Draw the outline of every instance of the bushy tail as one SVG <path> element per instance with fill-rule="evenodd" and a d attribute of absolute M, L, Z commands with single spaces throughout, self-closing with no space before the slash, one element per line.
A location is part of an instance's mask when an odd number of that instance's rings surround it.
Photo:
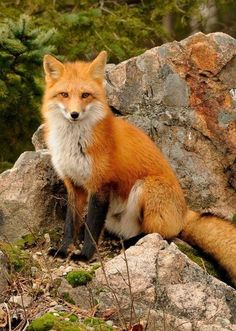
<path fill-rule="evenodd" d="M 198 247 L 208 254 L 212 256 L 228 273 L 233 284 L 236 286 L 236 226 L 232 223 L 226 220 L 217 217 L 210 214 L 202 214 L 196 213 L 192 211 L 188 211 L 184 228 L 180 235 L 181 239 L 182 239 L 190 244 Z"/>

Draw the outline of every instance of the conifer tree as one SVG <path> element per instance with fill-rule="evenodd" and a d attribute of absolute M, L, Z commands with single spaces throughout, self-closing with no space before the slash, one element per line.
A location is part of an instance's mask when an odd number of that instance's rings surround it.
<path fill-rule="evenodd" d="M 37 28 L 30 17 L 23 15 L 15 22 L 13 19 L 6 19 L 0 25 L 0 147 L 0 160 L 14 161 L 16 157 L 24 150 L 31 149 L 31 135 L 40 123 L 38 107 L 42 91 L 41 86 L 41 76 L 40 78 L 42 58 L 45 53 L 56 51 L 51 41 L 55 34 L 55 29 L 51 29 L 46 32 L 41 27 Z"/>

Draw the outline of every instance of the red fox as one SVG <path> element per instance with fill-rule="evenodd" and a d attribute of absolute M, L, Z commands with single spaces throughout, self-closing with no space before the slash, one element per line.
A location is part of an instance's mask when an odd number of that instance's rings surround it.
<path fill-rule="evenodd" d="M 91 259 L 95 250 L 95 242 L 97 243 L 104 227 L 124 239 L 131 239 L 139 235 L 157 232 L 166 240 L 179 236 L 190 243 L 197 246 L 214 257 L 230 276 L 234 285 L 236 285 L 236 228 L 232 223 L 210 215 L 201 215 L 188 209 L 181 187 L 172 169 L 154 143 L 144 132 L 122 119 L 113 115 L 107 103 L 104 85 L 104 74 L 107 55 L 104 50 L 91 62 L 62 63 L 50 55 L 44 56 L 44 65 L 46 84 L 46 90 L 43 100 L 42 113 L 45 124 L 45 138 L 51 154 L 53 165 L 58 174 L 64 182 L 68 192 L 68 207 L 62 244 L 61 253 L 67 254 L 68 247 L 73 241 L 77 226 L 81 223 L 81 216 L 88 201 L 88 212 L 84 237 L 84 242 L 79 258 Z"/>

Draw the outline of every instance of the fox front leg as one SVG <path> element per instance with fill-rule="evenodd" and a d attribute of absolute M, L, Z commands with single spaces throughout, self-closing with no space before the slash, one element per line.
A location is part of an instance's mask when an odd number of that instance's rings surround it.
<path fill-rule="evenodd" d="M 68 197 L 67 206 L 67 210 L 64 228 L 64 232 L 61 244 L 59 249 L 53 248 L 49 251 L 49 255 L 65 257 L 68 255 L 71 245 L 76 243 L 78 239 L 82 240 L 81 235 L 83 232 L 83 219 L 84 211 L 87 201 L 88 193 L 81 187 L 77 186 L 68 179 L 64 179 L 64 183 L 67 189 Z M 79 233 L 79 238 L 77 237 Z"/>
<path fill-rule="evenodd" d="M 71 244 L 73 244 L 74 238 L 74 231 L 75 233 L 74 225 L 75 221 L 74 220 L 74 216 L 75 216 L 71 209 L 71 208 L 68 204 L 67 209 L 65 223 L 64 227 L 64 231 L 62 240 L 61 245 L 59 248 L 51 248 L 49 251 L 49 255 L 52 256 L 56 256 L 64 258 L 67 257 L 68 253 L 68 249 Z"/>
<path fill-rule="evenodd" d="M 84 243 L 80 254 L 76 256 L 75 254 L 72 258 L 75 260 L 87 260 L 91 259 L 96 249 L 97 244 L 104 226 L 109 205 L 109 194 L 105 193 L 98 192 L 91 195 L 89 201 L 88 208 L 88 212 L 87 219 L 85 223 L 84 236 Z"/>
<path fill-rule="evenodd" d="M 79 216 L 68 204 L 67 208 L 66 219 L 65 218 L 64 232 L 61 245 L 61 246 L 56 254 L 62 257 L 66 257 L 68 254 L 68 250 L 70 246 L 71 245 L 76 244 L 76 241 L 82 242 L 84 239 L 84 231 L 85 227 L 81 220 L 78 221 Z"/>

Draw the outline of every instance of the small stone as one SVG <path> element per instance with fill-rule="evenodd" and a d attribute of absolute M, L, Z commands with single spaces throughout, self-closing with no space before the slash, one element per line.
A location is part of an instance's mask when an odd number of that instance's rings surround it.
<path fill-rule="evenodd" d="M 52 313 L 53 313 L 57 312 L 54 307 L 50 307 L 47 311 L 47 312 Z"/>
<path fill-rule="evenodd" d="M 106 321 L 106 323 L 107 325 L 112 327 L 114 323 L 112 320 L 110 320 Z"/>
<path fill-rule="evenodd" d="M 36 253 L 35 251 L 35 255 L 40 256 L 44 255 L 42 253 L 42 252 L 37 251 Z"/>
<path fill-rule="evenodd" d="M 31 273 L 32 277 L 35 277 L 37 272 L 38 272 L 38 268 L 33 266 L 32 268 L 31 266 Z"/>
<path fill-rule="evenodd" d="M 52 307 L 56 306 L 57 304 L 57 302 L 55 301 L 51 301 L 53 302 L 50 302 L 49 306 Z"/>
<path fill-rule="evenodd" d="M 21 295 L 23 296 L 17 295 L 19 296 L 14 296 L 10 297 L 9 302 L 13 303 L 22 307 L 26 307 L 25 308 L 29 307 L 32 302 L 32 297 L 27 295 Z"/>
<path fill-rule="evenodd" d="M 57 257 L 56 260 L 57 261 L 61 263 L 65 262 L 64 261 L 64 259 L 60 258 Z"/>
<path fill-rule="evenodd" d="M 63 274 L 64 275 L 65 275 L 70 272 L 73 271 L 73 267 L 71 266 L 69 266 L 65 268 Z"/>
<path fill-rule="evenodd" d="M 51 240 L 50 235 L 47 233 L 44 234 L 45 242 L 48 244 L 50 244 Z"/>
<path fill-rule="evenodd" d="M 73 269 L 77 269 L 78 268 L 78 264 L 72 261 L 71 260 L 70 265 L 71 267 L 72 265 Z"/>
<path fill-rule="evenodd" d="M 68 310 L 62 305 L 58 305 L 54 306 L 54 308 L 55 310 L 60 312 Z"/>
<path fill-rule="evenodd" d="M 37 283 L 33 283 L 32 285 L 32 289 L 35 290 L 39 288 L 39 285 Z"/>

